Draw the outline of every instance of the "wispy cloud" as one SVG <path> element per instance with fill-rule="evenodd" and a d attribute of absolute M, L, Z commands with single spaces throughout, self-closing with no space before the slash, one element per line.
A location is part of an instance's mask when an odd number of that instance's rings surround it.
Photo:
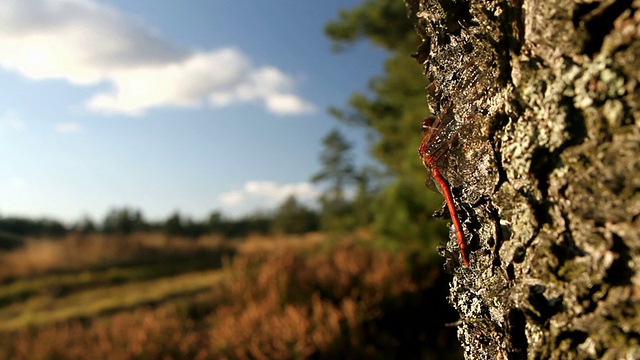
<path fill-rule="evenodd" d="M 0 12 L 0 66 L 32 79 L 61 79 L 77 85 L 93 85 L 103 82 L 110 84 L 112 89 L 93 95 L 85 104 L 87 109 L 108 114 L 142 115 L 150 108 L 172 106 L 176 107 L 225 106 L 237 103 L 257 102 L 273 113 L 285 115 L 311 113 L 315 110 L 314 105 L 295 94 L 295 82 L 292 76 L 273 66 L 255 66 L 246 54 L 234 47 L 195 51 L 185 49 L 165 38 L 150 26 L 113 8 L 92 0 L 4 0 Z"/>
<path fill-rule="evenodd" d="M 242 189 L 221 194 L 218 199 L 222 204 L 231 207 L 251 205 L 265 207 L 272 207 L 284 201 L 288 196 L 295 195 L 300 201 L 308 201 L 316 199 L 319 195 L 319 191 L 313 184 L 306 182 L 287 184 L 280 184 L 276 182 L 268 181 L 249 181 L 244 184 Z"/>
<path fill-rule="evenodd" d="M 82 132 L 82 128 L 80 124 L 76 122 L 60 122 L 55 125 L 54 129 L 56 133 L 67 134 L 73 134 Z"/>

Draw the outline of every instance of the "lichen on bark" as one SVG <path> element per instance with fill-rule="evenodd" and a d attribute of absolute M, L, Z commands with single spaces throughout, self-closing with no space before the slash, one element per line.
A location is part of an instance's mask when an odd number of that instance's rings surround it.
<path fill-rule="evenodd" d="M 455 117 L 472 134 L 490 129 L 483 146 L 490 150 L 490 160 L 471 149 L 462 149 L 464 162 L 457 165 L 467 178 L 467 184 L 453 186 L 471 253 L 471 267 L 458 266 L 450 255 L 448 268 L 453 269 L 450 300 L 460 315 L 458 334 L 467 359 L 640 359 L 640 76 L 640 0 L 613 1 L 525 0 L 499 1 L 467 0 L 406 0 L 423 41 L 415 56 L 425 67 L 426 83 L 431 90 L 432 111 L 439 112 L 439 103 L 452 101 Z M 446 254 L 457 254 L 457 244 L 452 240 L 447 245 Z M 469 66 L 477 67 L 478 72 L 467 72 Z"/>

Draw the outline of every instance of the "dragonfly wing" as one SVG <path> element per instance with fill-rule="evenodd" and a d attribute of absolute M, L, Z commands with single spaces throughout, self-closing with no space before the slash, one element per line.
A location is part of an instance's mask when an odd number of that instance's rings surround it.
<path fill-rule="evenodd" d="M 458 130 L 458 137 L 447 154 L 446 163 L 439 164 L 441 171 L 452 187 L 462 187 L 463 201 L 472 203 L 477 201 L 482 195 L 490 193 L 497 184 L 498 180 L 498 175 L 493 149 L 489 140 L 487 131 L 483 130 L 487 127 L 482 116 L 476 116 L 470 119 Z"/>
<path fill-rule="evenodd" d="M 430 173 L 428 177 L 425 181 L 425 186 L 432 190 L 433 191 L 442 194 L 442 190 L 437 182 L 434 177 L 433 177 Z"/>

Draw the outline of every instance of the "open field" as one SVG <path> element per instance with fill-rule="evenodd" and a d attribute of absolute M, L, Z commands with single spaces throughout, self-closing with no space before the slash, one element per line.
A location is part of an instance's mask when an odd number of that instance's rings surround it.
<path fill-rule="evenodd" d="M 29 241 L 24 247 L 0 254 L 0 359 L 189 359 L 193 358 L 210 359 L 386 358 L 456 358 L 458 354 L 453 329 L 444 327 L 444 323 L 454 321 L 452 310 L 447 308 L 442 291 L 447 284 L 437 267 L 412 263 L 406 256 L 373 249 L 366 240 L 348 239 L 328 242 L 324 235 L 316 233 L 298 236 L 253 237 L 230 241 L 215 238 L 187 239 L 168 239 L 161 235 L 145 234 L 117 237 L 72 235 L 60 240 Z"/>

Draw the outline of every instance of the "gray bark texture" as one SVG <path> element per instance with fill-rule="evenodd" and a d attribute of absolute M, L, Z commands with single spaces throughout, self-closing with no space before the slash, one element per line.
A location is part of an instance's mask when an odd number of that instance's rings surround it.
<path fill-rule="evenodd" d="M 448 127 L 450 154 L 443 171 L 451 184 L 470 253 L 470 268 L 461 264 L 454 233 L 443 252 L 453 276 L 450 286 L 450 302 L 459 313 L 458 334 L 466 359 L 640 359 L 640 84 L 640 0 L 406 0 L 423 41 L 415 56 L 424 67 L 433 114 L 452 118 L 457 125 Z"/>

